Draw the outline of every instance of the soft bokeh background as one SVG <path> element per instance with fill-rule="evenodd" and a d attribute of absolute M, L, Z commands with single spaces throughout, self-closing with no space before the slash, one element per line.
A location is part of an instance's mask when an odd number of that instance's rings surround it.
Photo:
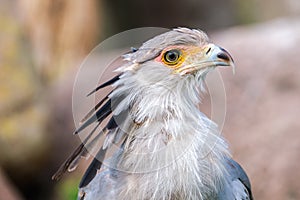
<path fill-rule="evenodd" d="M 300 199 L 300 119 L 300 0 L 230 0 L 226 1 L 220 0 L 201 1 L 193 0 L 179 1 L 163 0 L 133 0 L 129 1 L 115 0 L 15 0 L 0 0 L 0 199 L 12 200 L 27 199 L 75 199 L 79 180 L 84 166 L 58 183 L 51 181 L 51 177 L 57 168 L 80 140 L 71 134 L 74 128 L 71 107 L 72 86 L 80 64 L 91 49 L 104 39 L 119 32 L 132 28 L 147 26 L 164 27 L 168 28 L 182 26 L 200 28 L 208 32 L 214 42 L 226 47 L 233 55 L 237 66 L 237 72 L 234 77 L 229 71 L 222 71 L 227 93 L 227 116 L 223 133 L 231 145 L 233 156 L 246 170 L 252 181 L 254 196 L 258 199 L 285 199 L 289 200 Z"/>

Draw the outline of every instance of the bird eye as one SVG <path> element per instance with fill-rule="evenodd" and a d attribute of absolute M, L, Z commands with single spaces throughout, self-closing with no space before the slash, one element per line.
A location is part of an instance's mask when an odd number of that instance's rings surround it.
<path fill-rule="evenodd" d="M 176 49 L 171 50 L 167 51 L 166 51 L 163 56 L 163 60 L 166 64 L 171 65 L 176 65 L 179 61 L 181 57 L 182 54 L 180 50 Z"/>

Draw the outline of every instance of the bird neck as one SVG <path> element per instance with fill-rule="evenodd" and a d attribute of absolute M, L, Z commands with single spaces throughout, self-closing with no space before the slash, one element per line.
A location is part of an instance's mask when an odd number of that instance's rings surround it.
<path fill-rule="evenodd" d="M 130 128 L 127 132 L 127 138 L 124 144 L 121 156 L 119 160 L 118 167 L 127 172 L 132 172 L 136 174 L 143 173 L 143 176 L 135 175 L 136 182 L 140 182 L 140 191 L 147 191 L 152 194 L 158 195 L 156 199 L 164 199 L 159 194 L 154 192 L 160 186 L 166 186 L 165 191 L 159 190 L 163 195 L 170 194 L 177 184 L 182 190 L 183 199 L 197 199 L 196 197 L 207 195 L 202 191 L 213 191 L 219 187 L 219 183 L 223 182 L 224 170 L 224 158 L 229 155 L 226 142 L 220 136 L 217 125 L 200 112 L 198 108 L 199 99 L 199 91 L 194 80 L 188 80 L 180 81 L 172 87 L 165 84 L 148 85 L 147 87 L 140 87 L 142 84 L 133 81 L 130 86 L 121 86 L 115 94 L 127 92 L 127 94 L 122 103 L 127 106 L 130 117 L 131 115 Z M 193 194 L 196 198 L 188 198 Z M 116 107 L 116 111 L 121 108 Z M 148 178 L 146 174 L 150 174 Z"/>

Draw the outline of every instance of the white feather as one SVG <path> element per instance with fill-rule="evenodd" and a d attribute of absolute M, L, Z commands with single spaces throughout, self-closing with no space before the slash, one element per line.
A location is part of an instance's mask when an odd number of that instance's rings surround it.
<path fill-rule="evenodd" d="M 210 120 L 198 110 L 198 105 L 200 101 L 200 93 L 203 86 L 203 74 L 198 74 L 187 76 L 182 76 L 175 74 L 168 68 L 151 61 L 145 66 L 139 66 L 139 69 L 135 71 L 125 71 L 119 81 L 115 84 L 116 88 L 110 96 L 112 100 L 117 99 L 122 95 L 126 97 L 115 108 L 114 113 L 118 114 L 125 109 L 132 108 L 128 110 L 131 117 L 130 123 L 138 123 L 143 124 L 136 126 L 128 132 L 128 138 L 122 152 L 116 157 L 111 162 L 116 168 L 130 173 L 126 178 L 126 184 L 122 183 L 122 188 L 119 195 L 120 199 L 203 199 L 216 193 L 226 181 L 225 179 L 224 158 L 229 155 L 226 142 L 219 135 L 217 125 Z"/>

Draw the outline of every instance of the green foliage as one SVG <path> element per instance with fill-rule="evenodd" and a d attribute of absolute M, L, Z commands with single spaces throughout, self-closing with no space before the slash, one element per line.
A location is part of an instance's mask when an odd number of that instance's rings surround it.
<path fill-rule="evenodd" d="M 257 11 L 255 1 L 251 0 L 244 1 L 242 0 L 235 0 L 236 14 L 236 18 L 238 23 L 241 24 L 248 24 L 256 22 L 258 20 Z"/>
<path fill-rule="evenodd" d="M 77 199 L 78 187 L 78 179 L 70 178 L 69 179 L 62 181 L 61 184 L 58 185 L 58 189 L 59 199 L 66 200 L 75 200 Z"/>

